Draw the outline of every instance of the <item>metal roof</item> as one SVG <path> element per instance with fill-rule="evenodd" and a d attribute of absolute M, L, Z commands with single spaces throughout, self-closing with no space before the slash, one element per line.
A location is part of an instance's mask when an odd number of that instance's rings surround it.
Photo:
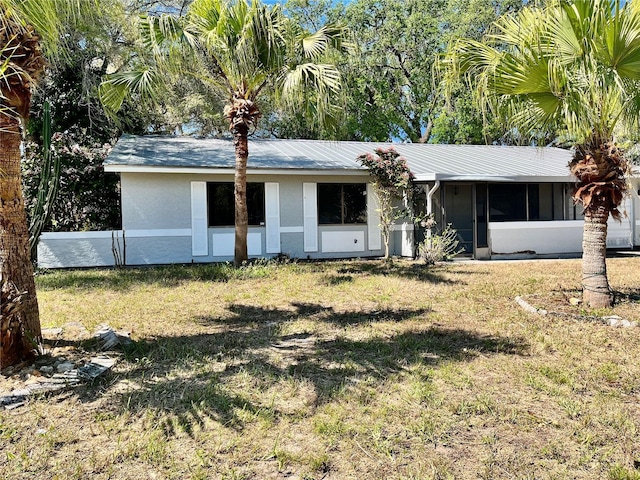
<path fill-rule="evenodd" d="M 301 174 L 307 173 L 344 174 L 365 174 L 366 170 L 355 160 L 360 154 L 371 152 L 378 147 L 394 147 L 406 160 L 418 181 L 446 180 L 455 181 L 572 181 L 567 166 L 571 158 L 571 151 L 554 148 L 503 146 L 420 144 L 404 144 L 299 140 L 250 139 L 249 146 L 248 173 L 278 173 Z M 221 139 L 201 139 L 190 137 L 152 136 L 137 136 L 123 135 L 104 163 L 106 172 L 189 172 L 214 173 L 231 171 L 235 166 L 235 154 L 232 140 Z"/>

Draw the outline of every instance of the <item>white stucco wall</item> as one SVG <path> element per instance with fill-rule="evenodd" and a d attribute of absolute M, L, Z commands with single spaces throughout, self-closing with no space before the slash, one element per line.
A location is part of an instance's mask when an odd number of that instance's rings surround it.
<path fill-rule="evenodd" d="M 123 173 L 121 177 L 122 185 L 122 217 L 126 240 L 126 264 L 134 265 L 226 261 L 234 259 L 228 246 L 234 228 L 224 227 L 207 228 L 207 255 L 194 256 L 192 251 L 191 182 L 233 181 L 233 175 Z M 369 237 L 376 229 L 366 225 L 317 225 L 317 250 L 305 251 L 304 238 L 303 184 L 365 182 L 363 177 L 347 175 L 292 176 L 282 175 L 254 175 L 248 177 L 248 181 L 277 183 L 279 196 L 279 225 L 280 253 L 296 258 L 340 258 L 378 256 L 384 255 L 383 247 L 371 251 Z M 518 252 L 534 252 L 540 255 L 568 254 L 581 252 L 583 222 L 579 220 L 556 222 L 510 222 L 489 224 L 489 244 L 493 255 L 511 255 Z M 44 233 L 38 247 L 39 265 L 44 268 L 114 266 L 111 232 L 78 232 L 74 233 Z M 627 248 L 640 245 L 640 179 L 633 178 L 632 191 L 623 208 L 629 216 L 620 223 L 609 220 L 608 248 Z M 391 251 L 394 255 L 412 256 L 413 238 L 412 225 L 404 226 L 399 224 L 393 228 Z M 273 257 L 276 253 L 266 254 L 266 227 L 250 227 L 250 257 Z M 117 235 L 122 246 L 122 230 Z"/>
<path fill-rule="evenodd" d="M 148 173 L 121 173 L 122 207 L 122 221 L 126 244 L 126 264 L 133 265 L 226 261 L 234 260 L 230 240 L 234 234 L 233 227 L 208 227 L 206 231 L 205 254 L 194 256 L 192 246 L 192 182 L 233 182 L 233 172 L 226 175 Z M 337 258 L 379 256 L 383 254 L 382 249 L 370 250 L 369 243 L 370 228 L 366 225 L 317 225 L 317 251 L 304 251 L 303 183 L 366 183 L 366 177 L 349 175 L 292 176 L 280 175 L 248 175 L 247 182 L 272 182 L 278 184 L 279 202 L 279 252 L 295 258 Z M 106 266 L 114 266 L 111 232 L 80 232 L 71 234 L 44 234 L 39 246 L 39 265 L 44 268 Z M 278 252 L 266 253 L 266 228 L 262 226 L 249 226 L 249 257 L 274 257 Z"/>
<path fill-rule="evenodd" d="M 115 258 L 112 250 L 114 243 L 119 253 L 120 258 L 124 260 L 124 254 L 126 248 L 126 265 L 147 265 L 192 262 L 190 229 L 174 230 L 149 230 L 115 231 L 95 232 L 97 231 L 43 233 L 38 246 L 38 266 L 42 268 L 74 268 L 104 266 L 115 266 Z"/>
<path fill-rule="evenodd" d="M 583 220 L 573 221 L 518 222 L 489 222 L 489 243 L 492 255 L 524 253 L 534 253 L 540 255 L 567 254 L 582 252 Z M 632 248 L 632 218 L 626 218 L 621 222 L 610 219 L 608 223 L 607 248 Z"/>
<path fill-rule="evenodd" d="M 128 173 L 121 174 L 122 210 L 122 225 L 125 230 L 158 229 L 176 229 L 191 228 L 190 221 L 190 186 L 189 175 L 146 174 L 142 173 Z"/>
<path fill-rule="evenodd" d="M 517 222 L 489 222 L 489 248 L 493 255 L 527 252 L 542 254 L 576 253 L 582 251 L 582 229 L 583 223 L 580 219 L 576 221 Z"/>
<path fill-rule="evenodd" d="M 636 177 L 631 179 L 631 192 L 632 210 L 629 214 L 632 219 L 634 230 L 634 246 L 639 247 L 640 245 L 640 178 Z"/>

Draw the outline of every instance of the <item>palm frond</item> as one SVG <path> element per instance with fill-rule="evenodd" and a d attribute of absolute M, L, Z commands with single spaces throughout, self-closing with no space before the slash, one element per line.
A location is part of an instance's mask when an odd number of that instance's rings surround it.
<path fill-rule="evenodd" d="M 290 95 L 293 96 L 301 87 L 314 88 L 323 94 L 329 91 L 338 92 L 341 85 L 340 81 L 341 77 L 339 70 L 334 65 L 326 64 L 305 63 L 305 64 L 296 65 L 293 69 L 284 71 L 282 84 L 283 86 L 283 94 L 286 96 Z"/>
<path fill-rule="evenodd" d="M 640 7 L 640 2 L 627 3 L 622 10 L 616 10 L 612 18 L 605 24 L 602 34 L 602 40 L 599 45 L 598 53 L 601 57 L 603 63 L 610 66 L 621 76 L 640 81 Z"/>
<path fill-rule="evenodd" d="M 630 0 L 623 8 L 618 0 L 550 0 L 545 8 L 525 7 L 516 15 L 505 17 L 496 23 L 494 32 L 486 36 L 483 42 L 462 39 L 452 46 L 442 64 L 452 79 L 462 75 L 473 88 L 479 91 L 477 98 L 493 111 L 500 105 L 510 104 L 514 124 L 519 129 L 536 129 L 562 122 L 569 136 L 580 142 L 591 137 L 608 138 L 623 126 L 631 124 L 628 112 L 638 112 L 640 105 L 634 92 L 638 91 L 637 83 L 640 79 L 640 0 Z M 519 103 L 525 107 L 515 108 Z"/>
<path fill-rule="evenodd" d="M 13 28 L 25 28 L 29 25 L 33 26 L 41 39 L 42 47 L 48 58 L 63 58 L 66 52 L 59 48 L 64 39 L 62 30 L 65 22 L 83 21 L 90 24 L 98 7 L 97 0 L 2 0 L 0 7 L 1 12 L 0 19 L 0 25 L 5 26 L 11 24 Z"/>
<path fill-rule="evenodd" d="M 153 68 L 147 66 L 143 66 L 138 69 L 114 74 L 107 76 L 106 80 L 102 82 L 99 88 L 100 99 L 107 112 L 113 114 L 120 110 L 125 99 L 133 93 L 152 100 L 156 99 L 159 93 L 162 82 L 162 78 L 158 71 Z"/>
<path fill-rule="evenodd" d="M 326 27 L 322 27 L 317 31 L 313 33 L 308 33 L 301 36 L 301 45 L 305 56 L 311 59 L 315 59 L 320 58 L 322 54 L 326 51 L 330 41 L 326 31 Z"/>
<path fill-rule="evenodd" d="M 279 6 L 265 5 L 258 1 L 242 0 L 194 0 L 185 17 L 173 18 L 162 16 L 141 20 L 141 43 L 146 54 L 145 62 L 140 62 L 140 58 L 134 58 L 130 72 L 109 76 L 100 88 L 106 105 L 113 109 L 120 108 L 129 92 L 152 90 L 162 83 L 159 71 L 167 72 L 171 75 L 187 75 L 202 82 L 227 98 L 255 102 L 265 89 L 275 90 L 275 97 L 291 107 L 306 94 L 312 99 L 320 120 L 324 114 L 331 115 L 337 110 L 332 109 L 330 99 L 339 93 L 341 84 L 339 71 L 327 61 L 327 52 L 337 47 L 343 48 L 346 44 L 341 37 L 344 33 L 344 28 L 330 25 L 313 34 L 305 32 L 285 18 Z M 181 56 L 197 60 L 189 63 L 171 61 Z M 182 66 L 184 72 L 178 72 L 176 65 Z"/>

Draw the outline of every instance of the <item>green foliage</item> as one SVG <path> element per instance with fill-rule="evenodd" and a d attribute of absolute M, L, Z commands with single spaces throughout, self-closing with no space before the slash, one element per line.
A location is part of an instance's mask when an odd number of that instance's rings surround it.
<path fill-rule="evenodd" d="M 37 257 L 37 245 L 40 236 L 45 226 L 50 220 L 52 207 L 57 195 L 60 176 L 60 157 L 53 154 L 51 147 L 51 125 L 50 106 L 46 102 L 44 106 L 43 129 L 42 135 L 43 139 L 42 159 L 40 179 L 30 213 L 29 232 L 30 237 L 29 241 L 32 259 Z"/>
<path fill-rule="evenodd" d="M 387 0 L 383 1 L 357 0 L 347 6 L 345 16 L 348 24 L 358 42 L 359 54 L 345 59 L 343 67 L 349 88 L 347 132 L 349 137 L 359 140 L 386 141 L 392 138 L 409 139 L 416 142 L 424 138 L 426 125 L 432 117 L 437 99 L 433 94 L 431 66 L 442 41 L 439 18 L 445 4 L 445 0 Z"/>
<path fill-rule="evenodd" d="M 632 469 L 628 468 L 619 464 L 614 464 L 607 473 L 607 478 L 610 480 L 640 480 L 640 473 L 637 468 Z"/>
<path fill-rule="evenodd" d="M 304 119 L 313 119 L 320 124 L 335 123 L 336 108 L 334 102 L 341 89 L 341 74 L 330 60 L 328 51 L 345 49 L 343 27 L 325 24 L 313 33 L 283 15 L 279 5 L 267 6 L 258 1 L 240 0 L 233 2 L 214 0 L 194 0 L 184 16 L 167 15 L 145 17 L 140 21 L 138 42 L 143 46 L 145 54 L 130 56 L 123 69 L 104 78 L 99 90 L 102 103 L 112 116 L 121 109 L 124 101 L 138 96 L 156 104 L 170 88 L 170 82 L 164 81 L 178 75 L 186 75 L 203 83 L 212 94 L 224 99 L 223 115 L 236 142 L 236 190 L 241 193 L 237 196 L 235 263 L 239 265 L 247 259 L 246 167 L 248 154 L 248 135 L 256 131 L 261 115 L 261 101 L 270 93 L 270 99 L 283 109 L 303 111 Z"/>
<path fill-rule="evenodd" d="M 207 100 L 221 110 L 220 100 L 229 103 L 234 97 L 254 101 L 268 97 L 273 104 L 273 114 L 278 114 L 279 108 L 299 111 L 303 107 L 305 120 L 329 117 L 336 113 L 329 98 L 340 91 L 340 74 L 333 66 L 326 55 L 329 49 L 342 49 L 342 28 L 324 24 L 315 32 L 309 32 L 283 15 L 280 7 L 242 0 L 229 4 L 215 0 L 196 0 L 189 7 L 184 16 L 165 15 L 144 17 L 138 25 L 138 43 L 143 47 L 127 59 L 120 70 L 106 77 L 100 88 L 102 102 L 113 114 L 119 110 L 126 99 L 140 97 L 157 104 L 186 79 L 199 86 L 190 100 L 200 108 Z M 199 110 L 194 109 L 191 117 L 196 123 Z"/>
<path fill-rule="evenodd" d="M 346 22 L 358 51 L 337 58 L 345 87 L 342 120 L 333 132 L 310 124 L 305 117 L 282 114 L 266 115 L 264 134 L 278 137 L 315 138 L 332 138 L 348 140 L 375 141 L 404 140 L 440 143 L 482 143 L 494 141 L 511 144 L 514 140 L 500 122 L 493 122 L 490 128 L 484 128 L 482 111 L 471 102 L 472 92 L 460 85 L 453 100 L 447 102 L 442 94 L 438 79 L 433 70 L 434 60 L 446 50 L 448 43 L 457 36 L 469 36 L 480 37 L 500 14 L 519 10 L 525 0 L 355 0 L 346 4 L 320 0 L 289 0 L 286 4 L 287 12 L 300 23 L 313 27 L 323 20 Z M 468 108 L 461 112 L 463 104 Z"/>
<path fill-rule="evenodd" d="M 23 163 L 23 183 L 28 214 L 32 220 L 30 230 L 34 246 L 38 230 L 65 231 L 120 228 L 118 176 L 103 172 L 102 162 L 120 131 L 105 115 L 98 97 L 98 86 L 103 75 L 114 69 L 124 56 L 134 51 L 135 44 L 121 41 L 129 34 L 131 19 L 122 2 L 95 0 L 100 6 L 92 15 L 90 21 L 65 20 L 58 28 L 64 32 L 64 57 L 49 66 L 33 99 Z M 176 91 L 176 95 L 184 95 L 179 113 L 168 106 L 179 102 L 173 97 L 168 96 L 161 110 L 134 99 L 125 104 L 117 119 L 117 125 L 131 133 L 166 133 L 189 121 L 189 113 L 192 105 L 193 89 L 185 87 Z M 59 198 L 54 200 L 55 195 L 47 195 L 48 186 L 54 186 L 56 175 L 48 179 L 53 168 L 47 166 L 47 158 L 58 167 L 61 176 Z M 50 106 L 50 122 L 46 121 L 45 104 Z M 207 118 L 203 113 L 200 125 L 208 125 Z M 50 212 L 50 219 L 42 215 L 43 207 Z M 53 145 L 46 144 L 53 134 Z M 47 128 L 51 134 L 44 134 Z"/>
<path fill-rule="evenodd" d="M 527 7 L 514 16 L 504 16 L 495 23 L 494 30 L 479 41 L 473 38 L 462 39 L 453 45 L 445 61 L 456 80 L 461 74 L 478 96 L 478 101 L 488 111 L 504 116 L 513 128 L 534 138 L 558 133 L 579 143 L 589 142 L 596 146 L 615 136 L 637 132 L 640 109 L 640 76 L 635 66 L 640 58 L 640 44 L 637 33 L 640 27 L 640 1 L 612 2 L 608 0 L 576 0 L 567 2 L 550 1 L 543 7 Z"/>
<path fill-rule="evenodd" d="M 56 201 L 50 207 L 50 219 L 44 226 L 51 231 L 67 231 L 94 230 L 118 228 L 120 223 L 118 177 L 114 174 L 105 173 L 102 164 L 111 147 L 109 143 L 103 144 L 84 128 L 72 127 L 63 133 L 57 132 L 52 136 L 49 154 L 60 166 L 59 184 Z M 25 201 L 28 214 L 33 216 L 36 207 L 41 178 L 43 174 L 43 165 L 41 161 L 44 154 L 41 146 L 34 142 L 27 142 L 22 166 Z"/>

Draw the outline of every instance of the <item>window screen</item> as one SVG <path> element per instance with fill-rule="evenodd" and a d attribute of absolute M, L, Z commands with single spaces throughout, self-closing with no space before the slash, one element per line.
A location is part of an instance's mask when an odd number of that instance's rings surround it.
<path fill-rule="evenodd" d="M 207 187 L 208 211 L 209 226 L 233 226 L 235 222 L 234 184 L 231 182 L 208 182 Z M 247 183 L 247 193 L 248 225 L 264 225 L 265 219 L 264 183 Z"/>
<path fill-rule="evenodd" d="M 367 222 L 366 212 L 367 204 L 365 184 L 318 184 L 317 192 L 318 196 L 318 216 L 319 224 L 361 224 Z"/>

